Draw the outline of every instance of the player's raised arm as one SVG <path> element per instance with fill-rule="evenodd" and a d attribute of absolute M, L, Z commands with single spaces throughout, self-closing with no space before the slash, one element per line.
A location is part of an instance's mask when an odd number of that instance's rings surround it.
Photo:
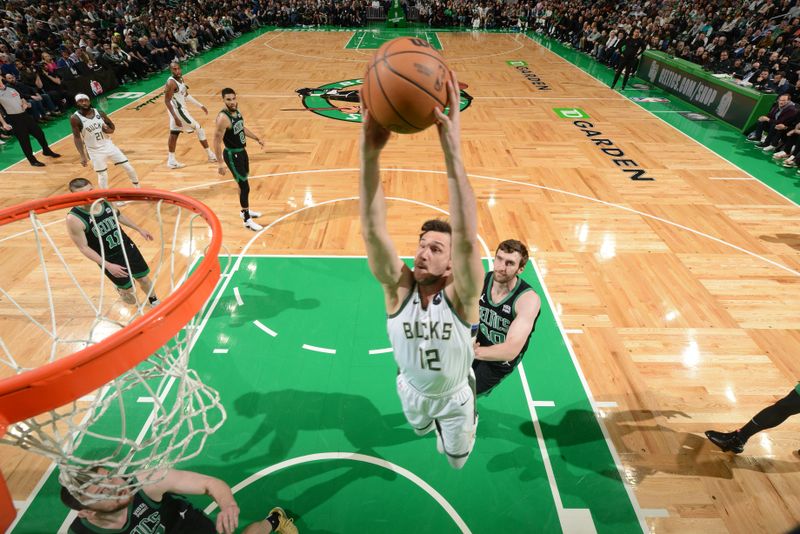
<path fill-rule="evenodd" d="M 483 269 L 480 259 L 480 253 L 477 237 L 477 211 L 475 197 L 466 175 L 462 160 L 460 140 L 460 121 L 458 83 L 455 72 L 451 72 L 450 78 L 447 82 L 449 111 L 446 116 L 442 110 L 436 110 L 440 140 L 444 153 L 448 179 L 450 221 L 452 228 L 452 258 L 455 294 L 465 308 L 473 308 L 477 303 L 483 280 Z M 466 320 L 477 321 L 477 307 Z"/>
<path fill-rule="evenodd" d="M 386 288 L 396 287 L 400 281 L 403 265 L 389 236 L 386 225 L 386 205 L 379 170 L 379 157 L 381 151 L 388 141 L 390 133 L 369 116 L 365 106 L 363 112 L 363 125 L 360 143 L 361 153 L 361 168 L 359 192 L 360 202 L 360 216 L 362 228 L 362 234 L 366 247 L 370 269 L 377 280 Z"/>

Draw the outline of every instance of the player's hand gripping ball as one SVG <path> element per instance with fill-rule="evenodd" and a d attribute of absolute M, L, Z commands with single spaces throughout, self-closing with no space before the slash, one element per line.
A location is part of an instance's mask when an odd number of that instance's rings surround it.
<path fill-rule="evenodd" d="M 427 41 L 418 38 L 402 37 L 391 40 L 379 48 L 370 63 L 364 76 L 360 98 L 369 111 L 371 117 L 384 127 L 394 132 L 407 134 L 422 131 L 437 122 L 434 110 L 437 106 L 443 110 L 447 105 L 447 93 L 446 82 L 449 77 L 449 69 L 441 55 Z"/>

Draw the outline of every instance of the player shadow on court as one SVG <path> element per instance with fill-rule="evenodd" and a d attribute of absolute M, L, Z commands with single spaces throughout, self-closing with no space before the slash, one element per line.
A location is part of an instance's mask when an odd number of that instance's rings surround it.
<path fill-rule="evenodd" d="M 295 449 L 297 441 L 305 441 L 304 433 L 312 434 L 332 430 L 340 431 L 352 446 L 351 452 L 382 458 L 375 448 L 393 446 L 418 439 L 407 425 L 402 413 L 383 415 L 369 399 L 360 395 L 287 389 L 273 392 L 250 392 L 242 395 L 233 402 L 233 408 L 240 421 L 240 428 L 253 428 L 252 433 L 248 436 L 241 433 L 237 435 L 239 446 L 222 454 L 221 463 L 196 468 L 202 472 L 227 478 L 233 473 L 253 473 L 291 458 L 308 454 L 343 451 L 339 444 L 321 450 Z M 398 475 L 387 469 L 357 461 L 306 462 L 268 475 L 266 483 L 259 483 L 259 501 L 282 503 L 291 500 L 291 514 L 299 517 L 296 521 L 302 532 L 320 534 L 331 531 L 310 528 L 303 523 L 302 516 L 328 500 L 353 482 L 374 477 L 389 481 L 396 479 Z M 290 488 L 285 496 L 280 492 L 281 488 Z M 241 419 L 256 421 L 242 424 Z"/>
<path fill-rule="evenodd" d="M 251 323 L 255 320 L 269 319 L 277 316 L 288 309 L 310 310 L 320 307 L 320 300 L 312 298 L 297 299 L 294 291 L 270 287 L 262 284 L 248 282 L 238 285 L 243 304 L 239 307 L 235 297 L 222 297 L 212 313 L 212 318 L 225 317 L 229 318 L 225 326 L 238 327 Z M 235 313 L 230 312 L 235 309 Z"/>
<path fill-rule="evenodd" d="M 227 461 L 241 457 L 262 444 L 267 438 L 272 437 L 264 456 L 273 461 L 284 460 L 296 442 L 301 432 L 317 432 L 329 429 L 340 430 L 356 452 L 377 457 L 382 457 L 373 448 L 398 445 L 416 439 L 413 433 L 407 426 L 402 414 L 383 415 L 371 401 L 364 396 L 342 393 L 330 393 L 289 389 L 280 391 L 246 393 L 234 401 L 234 408 L 240 417 L 259 420 L 257 427 L 247 441 L 235 449 L 224 454 L 222 458 Z M 294 407 L 290 413 L 285 413 L 275 407 Z"/>
<path fill-rule="evenodd" d="M 624 507 L 599 505 L 596 495 L 607 495 L 610 489 L 615 487 L 619 490 L 613 493 L 619 497 L 624 494 L 620 475 L 608 451 L 604 436 L 597 426 L 594 412 L 576 404 L 559 409 L 549 408 L 536 409 L 542 435 L 548 447 L 549 456 L 561 496 L 570 495 L 569 502 L 576 503 L 583 502 L 590 507 L 594 519 L 603 525 L 628 525 L 631 519 L 630 510 Z M 486 470 L 492 473 L 509 470 L 517 470 L 520 483 L 535 483 L 545 476 L 534 424 L 528 417 L 523 417 L 487 408 L 479 404 L 480 418 L 478 433 L 478 442 L 487 445 L 492 437 L 517 444 L 514 448 L 496 455 L 489 460 Z"/>
<path fill-rule="evenodd" d="M 616 469 L 612 467 L 599 470 L 596 461 L 597 455 L 593 453 L 597 446 L 606 447 L 605 441 L 599 430 L 595 433 L 584 431 L 589 424 L 594 424 L 595 417 L 592 411 L 578 408 L 568 408 L 558 412 L 564 414 L 556 424 L 548 422 L 549 415 L 539 414 L 539 423 L 545 440 L 550 444 L 556 443 L 562 460 L 567 464 L 591 470 L 606 477 L 619 480 L 619 475 Z M 533 480 L 541 476 L 541 462 L 531 453 L 532 449 L 539 451 L 534 424 L 529 419 L 479 406 L 480 417 L 478 439 L 494 438 L 517 443 L 518 447 L 514 450 L 496 455 L 488 462 L 487 469 L 492 472 L 518 468 L 520 464 L 520 458 L 530 458 L 519 474 L 520 481 Z"/>
<path fill-rule="evenodd" d="M 800 251 L 800 234 L 782 233 L 772 235 L 762 235 L 758 238 L 767 242 L 787 245 L 795 250 Z"/>
<path fill-rule="evenodd" d="M 667 453 L 654 460 L 653 453 L 646 448 L 625 454 L 633 462 L 635 455 L 647 456 L 649 466 L 625 470 L 630 483 L 636 485 L 650 475 L 660 473 L 709 477 L 733 480 L 735 469 L 743 469 L 765 473 L 787 473 L 800 472 L 800 463 L 764 458 L 754 462 L 748 454 L 734 455 L 721 452 L 702 435 L 678 431 L 654 421 L 656 416 L 664 417 L 670 419 L 677 417 L 691 419 L 688 414 L 675 410 L 663 410 L 655 412 L 647 410 L 611 412 L 605 421 L 607 426 L 614 426 L 621 437 L 635 433 L 641 433 L 643 443 L 652 442 L 678 444 L 679 451 L 676 455 Z M 651 420 L 654 424 L 641 424 Z M 707 458 L 700 458 L 701 452 Z"/>

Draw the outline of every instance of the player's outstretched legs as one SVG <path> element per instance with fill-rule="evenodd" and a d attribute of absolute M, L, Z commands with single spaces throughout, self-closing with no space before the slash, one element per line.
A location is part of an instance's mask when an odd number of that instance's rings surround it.
<path fill-rule="evenodd" d="M 800 394 L 794 388 L 789 394 L 774 404 L 762 410 L 740 429 L 732 432 L 722 432 L 711 430 L 705 432 L 707 438 L 725 452 L 733 452 L 737 454 L 743 452 L 744 446 L 750 437 L 761 431 L 778 426 L 790 416 L 800 414 Z"/>
<path fill-rule="evenodd" d="M 474 393 L 471 387 L 466 387 L 450 399 L 446 408 L 441 415 L 436 417 L 437 445 L 437 450 L 445 455 L 451 467 L 455 469 L 461 469 L 465 464 L 474 446 L 478 421 Z"/>
<path fill-rule="evenodd" d="M 138 279 L 137 280 L 148 299 L 149 304 L 153 307 L 159 304 L 159 300 L 155 293 L 154 288 L 152 281 L 148 275 Z"/>
<path fill-rule="evenodd" d="M 128 161 L 119 164 L 117 164 L 121 166 L 128 176 L 131 182 L 134 187 L 139 188 L 140 186 L 137 173 L 133 167 Z"/>
<path fill-rule="evenodd" d="M 170 132 L 168 140 L 168 157 L 167 166 L 171 169 L 178 169 L 186 166 L 176 160 L 175 153 L 178 137 L 181 132 L 174 130 Z"/>
<path fill-rule="evenodd" d="M 205 131 L 202 126 L 199 125 L 199 123 L 194 123 L 192 125 L 197 133 L 198 139 L 201 145 L 205 150 L 207 154 L 208 158 L 208 162 L 213 163 L 217 162 L 216 156 L 213 151 L 210 147 L 208 143 Z"/>

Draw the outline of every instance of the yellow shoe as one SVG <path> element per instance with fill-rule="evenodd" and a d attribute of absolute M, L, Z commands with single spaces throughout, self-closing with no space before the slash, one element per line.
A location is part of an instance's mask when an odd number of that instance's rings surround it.
<path fill-rule="evenodd" d="M 288 517 L 283 509 L 279 507 L 276 507 L 271 510 L 269 514 L 277 513 L 279 519 L 279 523 L 278 527 L 275 532 L 282 534 L 298 534 L 298 530 L 294 523 L 293 519 Z"/>

